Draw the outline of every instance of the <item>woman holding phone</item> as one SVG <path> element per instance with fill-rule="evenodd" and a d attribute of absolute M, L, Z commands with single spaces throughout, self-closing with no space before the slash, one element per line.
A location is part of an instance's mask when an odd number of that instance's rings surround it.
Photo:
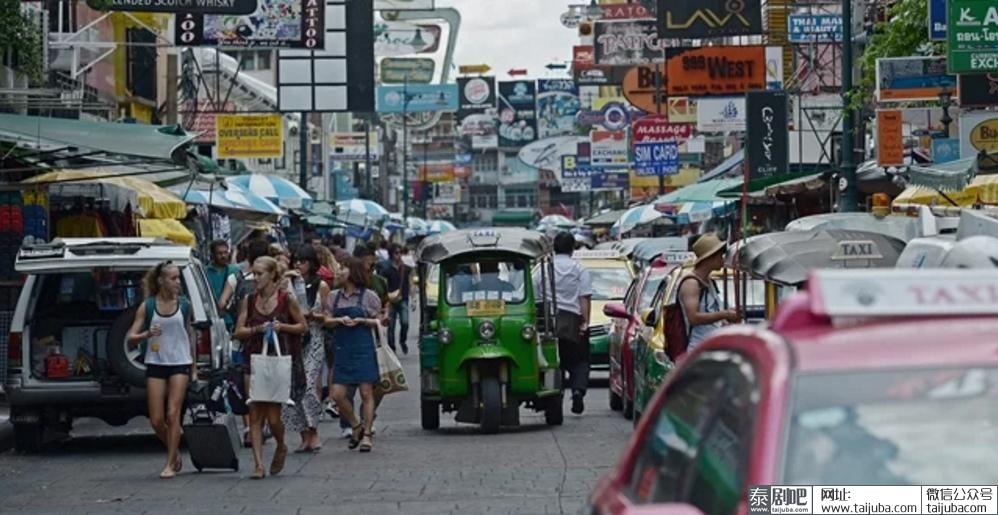
<path fill-rule="evenodd" d="M 380 377 L 375 349 L 374 329 L 380 324 L 381 301 L 375 292 L 367 288 L 371 271 L 361 260 L 350 258 L 343 263 L 349 275 L 341 288 L 330 293 L 330 316 L 325 316 L 325 326 L 334 328 L 335 357 L 332 396 L 339 409 L 340 416 L 351 424 L 352 432 L 349 449 L 359 448 L 360 452 L 370 452 L 373 448 L 372 427 L 375 416 L 374 386 Z M 362 400 L 363 427 L 360 423 L 352 405 L 348 402 L 347 395 L 349 386 L 359 386 Z"/>
<path fill-rule="evenodd" d="M 182 294 L 180 269 L 168 260 L 157 265 L 146 273 L 143 283 L 147 297 L 136 311 L 134 321 L 126 336 L 127 343 L 132 346 L 145 341 L 144 362 L 146 366 L 146 387 L 149 418 L 156 435 L 167 448 L 166 464 L 159 476 L 164 479 L 171 479 L 182 469 L 182 459 L 178 453 L 181 436 L 182 407 L 189 381 L 198 372 L 193 358 L 195 354 L 190 303 Z"/>

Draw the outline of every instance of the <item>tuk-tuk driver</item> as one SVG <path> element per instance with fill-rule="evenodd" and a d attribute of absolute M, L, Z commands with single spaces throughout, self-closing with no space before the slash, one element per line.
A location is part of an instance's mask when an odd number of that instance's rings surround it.
<path fill-rule="evenodd" d="M 584 410 L 584 398 L 588 386 L 589 372 L 589 344 L 586 336 L 589 325 L 590 308 L 592 293 L 592 283 L 589 271 L 572 257 L 575 247 L 575 238 L 571 233 L 562 231 L 556 236 L 554 242 L 555 256 L 553 260 L 557 302 L 556 333 L 558 337 L 560 361 L 563 374 L 569 376 L 566 385 L 572 390 L 572 413 L 581 414 Z M 535 296 L 539 296 L 542 289 L 541 274 L 535 274 L 533 278 Z M 543 291 L 547 291 L 546 300 L 551 300 L 550 284 Z"/>
<path fill-rule="evenodd" d="M 511 292 L 515 290 L 513 284 L 502 279 L 499 275 L 499 262 L 485 262 L 479 263 L 479 269 L 480 279 L 475 286 L 475 291 L 494 292 L 501 292 L 499 293 Z"/>

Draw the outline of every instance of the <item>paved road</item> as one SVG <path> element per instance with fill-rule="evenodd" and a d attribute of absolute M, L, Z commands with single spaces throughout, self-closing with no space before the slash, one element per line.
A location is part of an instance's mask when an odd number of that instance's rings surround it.
<path fill-rule="evenodd" d="M 456 513 L 578 514 L 598 477 L 615 461 L 630 431 L 630 424 L 608 409 L 605 380 L 588 395 L 587 410 L 583 416 L 570 415 L 566 401 L 566 424 L 552 429 L 544 425 L 543 416 L 526 410 L 521 413 L 521 426 L 491 436 L 479 434 L 474 426 L 456 424 L 448 414 L 441 417 L 442 430 L 427 433 L 420 428 L 417 390 L 386 397 L 380 409 L 374 450 L 369 456 L 347 450 L 345 441 L 335 438 L 339 426 L 329 421 L 320 426 L 325 448 L 318 455 L 290 455 L 283 474 L 260 481 L 248 480 L 252 459 L 248 450 L 242 450 L 240 472 L 196 473 L 186 458 L 184 472 L 171 482 L 156 478 L 164 458 L 161 446 L 148 429 L 146 419 L 135 419 L 126 428 L 113 429 L 99 421 L 79 420 L 71 440 L 52 444 L 43 455 L 23 456 L 10 452 L 0 455 L 0 512 L 23 513 L 250 513 L 439 514 Z M 418 357 L 412 355 L 401 357 L 409 378 L 418 378 Z M 271 456 L 275 445 L 269 441 L 264 458 Z M 294 435 L 288 442 L 296 446 L 298 438 Z"/>

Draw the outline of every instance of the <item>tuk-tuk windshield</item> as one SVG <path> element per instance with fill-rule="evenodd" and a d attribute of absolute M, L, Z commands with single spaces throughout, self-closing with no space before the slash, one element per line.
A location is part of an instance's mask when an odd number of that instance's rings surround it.
<path fill-rule="evenodd" d="M 446 302 L 451 305 L 463 305 L 472 300 L 503 300 L 508 303 L 519 303 L 525 301 L 525 262 L 509 261 L 484 261 L 475 263 L 452 264 L 444 267 L 444 279 L 446 286 Z"/>

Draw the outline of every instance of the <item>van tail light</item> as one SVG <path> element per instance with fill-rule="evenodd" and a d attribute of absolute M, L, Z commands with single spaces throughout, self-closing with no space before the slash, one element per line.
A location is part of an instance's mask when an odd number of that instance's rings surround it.
<path fill-rule="evenodd" d="M 8 368 L 21 368 L 23 361 L 23 357 L 22 332 L 11 332 L 8 334 L 7 349 Z"/>
<path fill-rule="evenodd" d="M 211 328 L 196 329 L 196 347 L 197 357 L 196 361 L 201 362 L 211 362 L 212 347 Z"/>

